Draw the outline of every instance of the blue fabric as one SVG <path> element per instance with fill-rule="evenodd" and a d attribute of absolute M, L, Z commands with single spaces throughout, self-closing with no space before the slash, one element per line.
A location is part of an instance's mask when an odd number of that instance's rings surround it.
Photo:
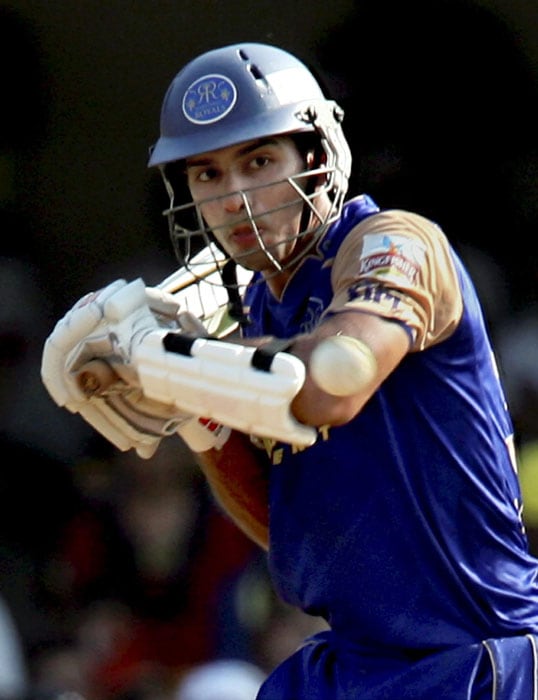
<path fill-rule="evenodd" d="M 534 700 L 538 691 L 535 654 L 532 640 L 525 636 L 500 639 L 428 653 L 422 656 L 418 654 L 398 657 L 390 654 L 373 655 L 364 650 L 342 647 L 330 631 L 315 636 L 270 675 L 259 691 L 257 700 Z"/>
<path fill-rule="evenodd" d="M 437 700 L 441 698 L 464 700 L 471 699 L 471 688 L 484 652 L 480 643 L 468 648 L 460 647 L 423 657 L 380 655 L 368 655 L 367 651 L 361 654 L 358 650 L 347 649 L 336 643 L 335 635 L 329 632 L 317 636 L 287 660 L 270 675 L 257 696 L 257 700 Z"/>
<path fill-rule="evenodd" d="M 249 317 L 250 325 L 245 328 L 244 336 L 253 337 L 270 334 L 280 338 L 289 338 L 296 334 L 309 332 L 318 324 L 321 315 L 330 302 L 333 293 L 330 280 L 330 266 L 324 264 L 334 256 L 342 241 L 351 228 L 367 217 L 379 211 L 378 207 L 369 196 L 362 195 L 349 202 L 345 207 L 341 217 L 326 233 L 316 251 L 301 263 L 300 272 L 291 279 L 285 294 L 281 300 L 276 300 L 265 284 L 260 284 L 261 275 L 257 273 L 253 278 L 253 283 L 246 291 L 244 298 L 245 308 L 249 309 Z"/>
<path fill-rule="evenodd" d="M 527 698 L 534 700 L 538 694 L 538 674 L 536 652 L 538 641 L 534 635 L 530 636 L 487 640 L 483 642 L 491 655 L 491 661 L 494 672 L 492 680 L 495 700 L 517 700 Z"/>
<path fill-rule="evenodd" d="M 470 278 L 453 250 L 464 308 L 462 320 L 449 338 L 421 352 L 408 354 L 352 422 L 320 433 L 314 446 L 301 450 L 282 444 L 275 445 L 271 456 L 269 568 L 276 590 L 285 601 L 330 622 L 332 634 L 317 638 L 276 671 L 259 697 L 263 700 L 335 700 L 339 698 L 480 698 L 483 685 L 484 640 L 510 638 L 538 630 L 537 562 L 530 554 L 521 519 L 521 494 L 508 447 L 513 429 L 496 370 L 480 306 Z M 255 322 L 246 334 L 288 337 L 313 329 L 332 298 L 329 261 L 351 228 L 378 210 L 370 199 L 360 198 L 347 203 L 341 220 L 331 227 L 318 251 L 298 269 L 279 304 L 261 284 L 250 289 L 248 296 Z M 498 644 L 499 667 L 507 657 Z M 506 666 L 508 678 L 515 667 L 510 662 Z"/>

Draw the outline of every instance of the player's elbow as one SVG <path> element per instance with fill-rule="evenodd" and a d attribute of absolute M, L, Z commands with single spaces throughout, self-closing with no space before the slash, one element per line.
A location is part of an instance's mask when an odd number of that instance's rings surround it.
<path fill-rule="evenodd" d="M 324 425 L 332 425 L 336 426 L 345 424 L 352 420 L 359 412 L 369 397 L 363 394 L 356 394 L 348 396 L 333 396 L 320 389 L 311 381 L 307 381 L 304 387 L 295 398 L 291 406 L 292 412 L 295 418 L 302 423 L 318 427 Z"/>

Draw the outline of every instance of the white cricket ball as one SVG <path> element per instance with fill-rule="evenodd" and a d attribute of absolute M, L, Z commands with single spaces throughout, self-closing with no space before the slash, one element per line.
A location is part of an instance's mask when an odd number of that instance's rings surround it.
<path fill-rule="evenodd" d="M 345 335 L 335 335 L 322 340 L 314 349 L 309 359 L 309 371 L 314 381 L 323 391 L 334 396 L 348 396 L 359 392 L 375 377 L 377 364 L 372 352 L 361 340 Z"/>

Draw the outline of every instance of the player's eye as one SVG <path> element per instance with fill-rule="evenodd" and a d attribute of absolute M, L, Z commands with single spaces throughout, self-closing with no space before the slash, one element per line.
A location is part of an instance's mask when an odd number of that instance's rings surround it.
<path fill-rule="evenodd" d="M 264 155 L 256 155 L 250 162 L 250 167 L 253 169 L 260 169 L 266 166 L 270 161 L 269 157 Z"/>
<path fill-rule="evenodd" d="M 201 170 L 197 173 L 196 178 L 198 181 L 205 182 L 209 182 L 217 177 L 217 173 L 216 169 L 212 168 L 206 168 L 208 169 Z"/>

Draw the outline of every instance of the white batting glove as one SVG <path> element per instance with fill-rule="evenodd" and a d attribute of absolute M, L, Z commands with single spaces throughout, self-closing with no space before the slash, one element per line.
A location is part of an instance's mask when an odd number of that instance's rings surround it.
<path fill-rule="evenodd" d="M 78 413 L 101 434 L 121 450 L 135 449 L 139 457 L 148 458 L 154 454 L 162 438 L 176 432 L 181 424 L 191 421 L 192 416 L 178 411 L 173 405 L 147 399 L 139 386 L 136 370 L 131 363 L 132 349 L 145 334 L 162 326 L 150 309 L 145 284 L 139 279 L 128 284 L 125 280 L 117 280 L 103 289 L 84 296 L 58 323 L 45 343 L 41 371 L 42 380 L 54 401 L 74 413 Z M 103 359 L 112 365 L 121 379 L 106 395 L 87 397 L 77 382 L 77 372 L 86 362 L 97 358 Z M 170 319 L 176 312 L 170 307 L 155 311 Z"/>

